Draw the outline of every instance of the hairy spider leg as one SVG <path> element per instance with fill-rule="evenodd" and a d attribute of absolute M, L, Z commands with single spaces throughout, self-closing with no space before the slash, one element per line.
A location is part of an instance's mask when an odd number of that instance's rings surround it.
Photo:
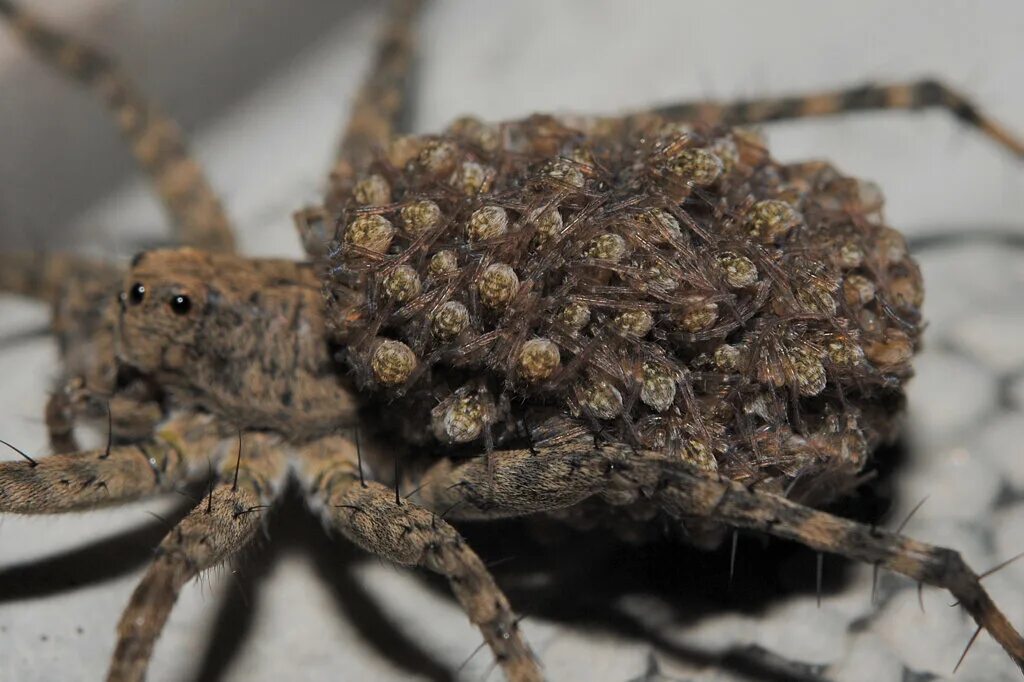
<path fill-rule="evenodd" d="M 8 293 L 23 296 L 57 306 L 66 294 L 69 282 L 87 282 L 100 281 L 104 283 L 119 282 L 121 269 L 113 265 L 71 254 L 20 252 L 0 253 L 0 293 Z"/>
<path fill-rule="evenodd" d="M 54 29 L 8 0 L 0 0 L 0 13 L 23 42 L 60 72 L 94 90 L 107 104 L 138 163 L 150 177 L 182 243 L 213 251 L 234 251 L 235 241 L 230 222 L 219 199 L 199 164 L 189 151 L 181 128 L 152 101 L 145 97 L 110 58 L 95 48 Z"/>
<path fill-rule="evenodd" d="M 979 577 L 966 563 L 957 551 L 920 542 L 904 536 L 845 519 L 792 502 L 778 495 L 748 489 L 735 481 L 718 479 L 675 462 L 668 462 L 656 455 L 650 459 L 640 459 L 638 467 L 628 460 L 618 474 L 645 488 L 652 485 L 663 508 L 677 518 L 705 518 L 795 541 L 819 552 L 836 554 L 861 562 L 880 565 L 917 581 L 945 589 L 958 599 L 979 626 L 987 631 L 1004 649 L 1015 663 L 1024 671 L 1024 639 L 997 606 L 982 586 Z"/>
<path fill-rule="evenodd" d="M 310 506 L 331 527 L 365 550 L 399 564 L 424 567 L 447 578 L 454 594 L 474 625 L 479 628 L 510 682 L 531 682 L 543 679 L 538 663 L 518 628 L 518 621 L 508 601 L 481 560 L 452 526 L 432 512 L 416 504 L 395 499 L 394 489 L 373 481 L 360 482 L 357 446 L 349 439 L 334 436 L 324 438 L 305 447 L 299 453 L 297 472 Z"/>
<path fill-rule="evenodd" d="M 403 130 L 402 124 L 409 116 L 411 76 L 416 46 L 414 24 L 422 5 L 422 0 L 392 0 L 385 22 L 376 42 L 375 52 L 370 72 L 360 86 L 339 144 L 335 164 L 331 172 L 328 195 L 329 199 L 345 192 L 357 172 L 369 166 L 377 151 L 384 148 L 392 137 Z"/>
<path fill-rule="evenodd" d="M 339 143 L 335 160 L 328 177 L 324 206 L 306 207 L 293 215 L 296 228 L 306 253 L 318 257 L 334 237 L 335 215 L 350 195 L 357 173 L 369 167 L 378 153 L 387 147 L 394 136 L 405 131 L 411 110 L 412 71 L 416 46 L 415 21 L 424 0 L 392 0 L 376 42 L 375 52 L 370 70 L 358 90 Z"/>
<path fill-rule="evenodd" d="M 641 115 L 653 113 L 677 121 L 698 120 L 714 124 L 745 125 L 793 119 L 829 116 L 861 111 L 943 109 L 965 124 L 974 128 L 1019 158 L 1024 159 L 1024 141 L 987 115 L 968 98 L 939 80 L 925 79 L 917 81 L 884 85 L 868 84 L 832 91 L 781 97 L 768 97 L 730 102 L 694 101 L 655 107 Z"/>
<path fill-rule="evenodd" d="M 262 525 L 262 511 L 274 502 L 283 490 L 288 471 L 287 458 L 275 436 L 264 434 L 249 434 L 246 443 L 245 457 L 237 463 L 238 478 L 233 484 L 237 464 L 232 458 L 224 458 L 218 474 L 219 482 L 211 491 L 208 499 L 204 499 L 178 524 L 172 529 L 158 547 L 155 560 L 134 591 L 118 625 L 118 641 L 108 674 L 108 682 L 138 682 L 144 679 L 154 646 L 184 585 L 205 570 L 221 563 L 248 545 Z"/>
<path fill-rule="evenodd" d="M 96 393 L 83 376 L 77 375 L 59 384 L 49 397 L 45 406 L 44 417 L 51 447 L 55 453 L 71 453 L 80 449 L 74 434 L 74 428 L 82 420 L 87 420 L 104 429 L 108 443 L 134 442 L 149 438 L 166 415 L 163 406 L 155 396 L 148 394 L 148 388 L 143 380 L 111 394 Z"/>
<path fill-rule="evenodd" d="M 206 477 L 209 462 L 221 459 L 229 440 L 224 440 L 211 415 L 190 414 L 171 418 L 151 439 L 135 444 L 28 459 L 0 462 L 0 513 L 47 514 L 86 510 L 119 504 L 174 489 L 182 484 Z"/>
<path fill-rule="evenodd" d="M 584 465 L 584 461 L 592 457 L 592 448 L 567 448 L 563 449 L 540 449 L 535 452 L 528 449 L 490 452 L 492 466 L 490 471 L 484 456 L 457 461 L 443 457 L 427 469 L 419 480 L 409 485 L 415 497 L 425 506 L 439 512 L 449 510 L 447 517 L 456 520 L 487 520 L 514 517 L 569 508 L 587 499 L 602 489 L 603 479 L 599 472 Z"/>
<path fill-rule="evenodd" d="M 17 294 L 43 301 L 51 306 L 51 330 L 56 338 L 61 359 L 61 373 L 51 394 L 44 413 L 51 444 L 55 452 L 73 452 L 80 449 L 74 437 L 74 426 L 79 419 L 102 421 L 109 430 L 108 437 L 116 441 L 145 439 L 151 435 L 155 426 L 164 416 L 162 408 L 142 381 L 118 388 L 115 349 L 115 322 L 111 315 L 122 276 L 122 268 L 69 253 L 0 253 L 0 292 Z"/>
<path fill-rule="evenodd" d="M 55 454 L 71 454 L 81 449 L 74 432 L 79 410 L 79 405 L 68 388 L 68 384 L 59 385 L 49 396 L 44 409 L 44 419 L 51 448 Z M 113 437 L 111 424 L 110 438 Z"/>
<path fill-rule="evenodd" d="M 679 520 L 701 519 L 793 540 L 814 550 L 884 567 L 921 582 L 948 590 L 1024 671 L 1024 639 L 986 593 L 977 575 L 955 550 L 933 546 L 797 504 L 777 495 L 748 489 L 739 483 L 698 470 L 651 451 L 638 452 L 625 445 L 608 445 L 594 449 L 569 449 L 532 453 L 526 450 L 491 453 L 492 475 L 483 457 L 454 463 L 443 459 L 426 472 L 417 493 L 428 509 L 450 510 L 452 518 L 479 519 L 509 517 L 565 508 L 596 494 L 612 505 L 629 504 L 643 498 L 653 498 L 665 511 Z"/>

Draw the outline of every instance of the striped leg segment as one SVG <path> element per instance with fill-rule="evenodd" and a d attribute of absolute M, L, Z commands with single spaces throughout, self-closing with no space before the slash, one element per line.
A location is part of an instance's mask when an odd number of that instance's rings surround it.
<path fill-rule="evenodd" d="M 154 646 L 184 585 L 202 572 L 222 562 L 249 544 L 261 526 L 263 509 L 274 500 L 283 488 L 287 470 L 287 460 L 274 438 L 259 433 L 245 436 L 244 454 L 236 461 L 232 457 L 225 458 L 220 471 L 220 483 L 167 535 L 158 548 L 155 560 L 135 590 L 118 625 L 118 640 L 108 675 L 109 682 L 138 682 L 144 679 Z"/>
<path fill-rule="evenodd" d="M 457 464 L 441 462 L 428 471 L 416 494 L 430 507 L 452 509 L 452 517 L 487 518 L 522 515 L 567 506 L 596 494 L 615 506 L 654 498 L 666 512 L 681 520 L 701 519 L 726 526 L 752 529 L 795 541 L 817 551 L 838 554 L 857 561 L 879 565 L 923 583 L 946 589 L 964 606 L 978 624 L 1003 646 L 1012 659 L 1024 670 L 1024 640 L 986 592 L 978 577 L 955 551 L 930 545 L 800 505 L 778 496 L 745 488 L 741 484 L 696 470 L 652 452 L 635 452 L 627 447 L 610 445 L 589 451 L 538 452 L 518 451 L 491 453 L 490 469 L 483 458 Z"/>
<path fill-rule="evenodd" d="M 535 452 L 528 450 L 509 450 L 490 453 L 490 461 L 483 457 L 455 462 L 444 458 L 429 469 L 420 480 L 408 483 L 408 488 L 415 491 L 414 497 L 430 509 L 444 512 L 453 519 L 468 520 L 481 520 L 513 517 L 568 508 L 604 489 L 605 480 L 598 469 L 584 466 L 584 461 L 593 456 L 590 450 L 577 451 Z"/>
<path fill-rule="evenodd" d="M 400 122 L 406 113 L 409 102 L 408 91 L 415 47 L 413 26 L 423 0 L 393 0 L 383 29 L 378 40 L 371 71 L 359 90 L 339 146 L 336 164 L 331 174 L 328 206 L 331 197 L 350 183 L 355 173 L 369 164 L 376 150 L 384 147 L 392 135 L 399 132 Z"/>
<path fill-rule="evenodd" d="M 981 584 L 979 577 L 954 550 L 931 545 L 803 506 L 773 494 L 751 490 L 734 481 L 718 478 L 666 459 L 658 453 L 625 454 L 622 450 L 604 455 L 604 466 L 610 471 L 609 481 L 619 488 L 632 487 L 655 497 L 666 511 L 680 519 L 703 519 L 736 527 L 751 529 L 798 542 L 816 551 L 836 554 L 858 561 L 882 566 L 917 581 L 948 590 L 972 616 L 980 628 L 986 629 L 1024 672 L 1024 639 L 995 604 Z"/>
<path fill-rule="evenodd" d="M 798 542 L 814 550 L 836 554 L 855 560 L 882 566 L 917 581 L 948 590 L 972 616 L 980 628 L 984 629 L 1000 644 L 1019 667 L 1024 671 L 1024 639 L 999 609 L 982 586 L 979 577 L 956 551 L 919 542 L 903 536 L 844 519 L 797 504 L 776 495 L 752 491 L 733 481 L 715 479 L 675 466 L 666 469 L 663 463 L 642 466 L 634 470 L 641 475 L 636 480 L 646 479 L 645 484 L 662 488 L 658 495 L 665 509 L 679 518 L 705 518 L 737 527 L 753 529 Z M 630 466 L 626 465 L 623 475 L 630 477 Z M 663 472 L 649 477 L 658 468 Z"/>
<path fill-rule="evenodd" d="M 402 130 L 404 120 L 408 118 L 412 69 L 415 47 L 414 24 L 423 0 L 392 0 L 384 25 L 379 35 L 370 72 L 361 84 L 340 141 L 335 161 L 329 174 L 324 206 L 308 207 L 293 214 L 295 225 L 306 253 L 315 258 L 321 254 L 334 235 L 336 213 L 346 201 L 359 173 L 368 168 L 380 150 L 386 149 L 390 139 Z"/>
<path fill-rule="evenodd" d="M 965 124 L 973 127 L 1018 157 L 1024 158 L 1024 141 L 988 116 L 966 97 L 940 81 L 927 79 L 908 83 L 881 85 L 871 84 L 829 92 L 774 98 L 761 98 L 731 102 L 687 102 L 654 108 L 648 112 L 674 120 L 695 120 L 732 125 L 745 125 L 792 119 L 818 117 L 863 111 L 884 110 L 919 110 L 929 108 L 943 108 Z"/>
<path fill-rule="evenodd" d="M 54 453 L 61 454 L 74 453 L 80 449 L 74 433 L 76 406 L 68 392 L 59 389 L 50 395 L 45 407 L 44 416 L 51 447 Z"/>
<path fill-rule="evenodd" d="M 151 101 L 147 99 L 106 55 L 46 25 L 8 0 L 0 0 L 0 14 L 6 18 L 14 32 L 35 52 L 61 72 L 96 91 L 111 110 L 137 161 L 150 176 L 174 224 L 181 243 L 212 251 L 233 251 L 234 239 L 229 221 L 220 202 L 199 165 L 189 152 L 180 128 Z"/>
<path fill-rule="evenodd" d="M 24 296 L 56 305 L 71 283 L 94 283 L 89 291 L 102 289 L 115 290 L 121 276 L 121 270 L 112 265 L 70 254 L 48 253 L 10 252 L 0 254 L 0 292 Z"/>
<path fill-rule="evenodd" d="M 365 550 L 400 564 L 424 567 L 447 578 L 455 595 L 472 622 L 479 628 L 509 680 L 513 682 L 530 682 L 543 679 L 538 664 L 521 634 L 510 604 L 483 563 L 453 527 L 433 513 L 413 503 L 396 499 L 395 491 L 375 482 L 360 483 L 355 446 L 349 440 L 331 436 L 306 447 L 300 454 L 299 475 L 311 504 L 329 524 Z"/>
<path fill-rule="evenodd" d="M 0 462 L 0 513 L 47 514 L 86 510 L 113 505 L 170 490 L 194 477 L 207 473 L 209 458 L 218 457 L 218 446 L 223 440 L 208 415 L 188 415 L 168 421 L 155 437 L 143 443 L 114 447 L 107 453 L 106 449 Z"/>
<path fill-rule="evenodd" d="M 74 431 L 76 425 L 82 421 L 90 422 L 105 433 L 110 442 L 141 441 L 148 439 L 165 417 L 164 408 L 156 396 L 151 394 L 149 384 L 141 378 L 106 398 L 107 393 L 93 393 L 88 381 L 79 376 L 58 386 L 51 394 L 45 407 L 44 416 L 52 450 L 56 453 L 70 453 L 79 450 Z"/>

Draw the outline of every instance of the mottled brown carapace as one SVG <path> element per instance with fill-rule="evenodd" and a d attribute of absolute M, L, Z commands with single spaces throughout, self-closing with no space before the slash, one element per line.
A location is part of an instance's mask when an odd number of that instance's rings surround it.
<path fill-rule="evenodd" d="M 95 508 L 202 482 L 209 491 L 167 536 L 122 617 L 108 679 L 119 682 L 142 680 L 158 636 L 184 583 L 250 544 L 268 510 L 292 484 L 328 525 L 371 553 L 443 575 L 510 681 L 541 680 L 542 668 L 518 629 L 518 617 L 490 573 L 450 522 L 543 514 L 565 521 L 607 525 L 631 540 L 666 527 L 695 545 L 714 548 L 732 528 L 752 529 L 886 568 L 947 590 L 1024 667 L 1024 642 L 957 553 L 833 516 L 813 508 L 850 493 L 866 473 L 875 446 L 892 436 L 921 329 L 922 279 L 901 235 L 884 222 L 880 191 L 821 162 L 779 165 L 756 133 L 738 124 L 870 108 L 945 107 L 1019 155 L 1024 148 L 962 98 L 933 81 L 728 105 L 695 102 L 622 117 L 535 117 L 496 125 L 463 117 L 441 135 L 408 136 L 397 127 L 412 55 L 415 2 L 397 2 L 345 133 L 324 202 L 295 214 L 308 263 L 235 256 L 230 225 L 173 123 L 139 95 L 108 59 L 0 0 L 14 32 L 56 66 L 102 93 L 159 190 L 183 248 L 144 251 L 126 269 L 67 256 L 0 256 L 2 290 L 50 301 L 63 367 L 45 415 L 56 455 L 0 463 L 0 513 L 44 514 Z M 79 452 L 73 426 L 95 420 L 109 431 L 109 446 Z"/>

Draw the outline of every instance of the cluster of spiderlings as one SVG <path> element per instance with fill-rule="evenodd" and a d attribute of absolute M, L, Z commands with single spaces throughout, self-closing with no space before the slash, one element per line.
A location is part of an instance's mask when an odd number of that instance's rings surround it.
<path fill-rule="evenodd" d="M 538 441 L 530 421 L 558 418 L 594 438 L 660 450 L 739 480 L 786 486 L 796 477 L 811 491 L 817 472 L 860 471 L 868 451 L 890 432 L 919 332 L 922 282 L 900 234 L 882 223 L 880 194 L 871 185 L 844 177 L 824 162 L 781 165 L 770 158 L 761 139 L 751 131 L 665 123 L 655 118 L 584 120 L 578 128 L 553 117 L 537 117 L 497 126 L 463 118 L 441 136 L 399 137 L 329 210 L 338 223 L 324 266 L 331 322 L 346 361 L 362 390 L 402 404 L 390 411 L 418 441 L 468 446 L 477 451 Z"/>

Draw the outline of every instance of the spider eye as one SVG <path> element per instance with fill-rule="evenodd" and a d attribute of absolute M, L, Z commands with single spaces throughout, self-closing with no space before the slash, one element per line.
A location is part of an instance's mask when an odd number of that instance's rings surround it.
<path fill-rule="evenodd" d="M 129 301 L 134 305 L 140 304 L 144 299 L 146 292 L 145 286 L 141 283 L 135 283 L 131 288 L 128 297 Z"/>
<path fill-rule="evenodd" d="M 191 301 L 189 297 L 184 295 L 176 295 L 170 299 L 169 304 L 173 312 L 178 315 L 184 315 L 188 313 L 191 308 Z"/>

